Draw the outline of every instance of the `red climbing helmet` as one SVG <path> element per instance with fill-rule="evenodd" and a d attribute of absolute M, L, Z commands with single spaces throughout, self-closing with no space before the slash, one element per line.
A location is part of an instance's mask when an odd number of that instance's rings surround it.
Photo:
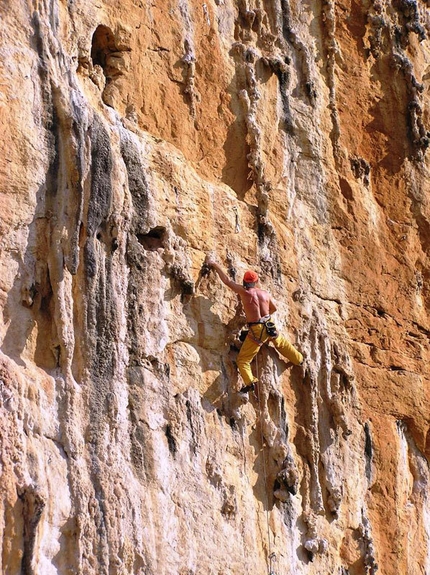
<path fill-rule="evenodd" d="M 243 282 L 248 283 L 254 283 L 258 282 L 258 275 L 256 272 L 249 270 L 247 271 L 246 271 L 243 278 Z"/>

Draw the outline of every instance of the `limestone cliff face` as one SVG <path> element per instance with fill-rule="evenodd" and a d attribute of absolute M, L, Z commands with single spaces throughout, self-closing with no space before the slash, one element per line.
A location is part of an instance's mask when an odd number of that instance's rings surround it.
<path fill-rule="evenodd" d="M 98 0 L 3 0 L 0 4 L 0 121 L 2 136 L 0 166 L 0 324 L 1 572 L 8 575 L 262 575 L 430 574 L 430 397 L 430 8 L 428 0 L 332 0 L 297 2 L 290 0 Z M 304 368 L 287 365 L 271 346 L 263 348 L 252 368 L 260 380 L 259 394 L 246 403 L 238 396 L 235 342 L 244 317 L 235 295 L 202 265 L 209 252 L 240 282 L 245 268 L 256 269 L 278 303 L 277 324 L 306 357 Z"/>

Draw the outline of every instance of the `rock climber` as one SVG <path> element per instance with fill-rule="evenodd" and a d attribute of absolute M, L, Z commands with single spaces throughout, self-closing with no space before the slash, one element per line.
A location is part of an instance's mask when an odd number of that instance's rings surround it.
<path fill-rule="evenodd" d="M 208 257 L 205 262 L 208 267 L 215 270 L 223 283 L 240 296 L 245 313 L 249 330 L 237 358 L 237 365 L 245 385 L 240 389 L 239 393 L 245 394 L 249 391 L 253 391 L 258 381 L 252 374 L 251 363 L 264 343 L 271 341 L 280 353 L 294 364 L 300 366 L 303 362 L 303 355 L 282 335 L 278 333 L 275 324 L 271 321 L 271 316 L 277 309 L 276 303 L 268 292 L 257 287 L 259 279 L 258 274 L 254 271 L 249 270 L 244 273 L 242 286 L 229 278 L 218 263 L 213 258 Z"/>

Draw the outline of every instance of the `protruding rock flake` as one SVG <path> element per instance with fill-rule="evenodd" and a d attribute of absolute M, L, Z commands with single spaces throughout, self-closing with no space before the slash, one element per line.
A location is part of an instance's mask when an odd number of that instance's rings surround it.
<path fill-rule="evenodd" d="M 430 573 L 430 7 L 429 0 L 297 1 L 287 0 L 33 1 L 0 2 L 0 312 L 0 573 L 11 575 L 422 575 Z M 243 286 L 245 271 L 257 272 L 260 287 L 271 294 L 270 320 L 252 326 Z M 257 348 L 249 387 L 247 380 L 244 340 Z M 295 350 L 290 363 L 279 351 L 285 338 Z"/>

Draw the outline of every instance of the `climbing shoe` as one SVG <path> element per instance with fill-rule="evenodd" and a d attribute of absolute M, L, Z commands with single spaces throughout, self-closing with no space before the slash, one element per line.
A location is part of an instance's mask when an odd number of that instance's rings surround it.
<path fill-rule="evenodd" d="M 255 382 L 252 382 L 252 383 L 246 386 L 242 387 L 239 391 L 240 394 L 246 394 L 251 391 L 254 391 L 255 387 Z"/>

